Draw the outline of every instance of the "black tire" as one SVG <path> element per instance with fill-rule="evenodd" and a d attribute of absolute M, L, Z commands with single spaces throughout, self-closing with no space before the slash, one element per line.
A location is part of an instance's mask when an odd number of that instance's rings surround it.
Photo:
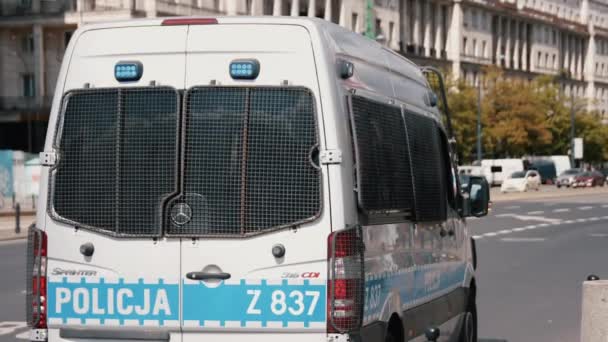
<path fill-rule="evenodd" d="M 393 336 L 391 329 L 387 329 L 384 342 L 398 342 L 395 337 L 396 336 Z"/>
<path fill-rule="evenodd" d="M 461 329 L 460 335 L 458 341 L 461 342 L 478 342 L 478 331 L 477 308 L 474 299 L 469 302 L 468 306 Z"/>

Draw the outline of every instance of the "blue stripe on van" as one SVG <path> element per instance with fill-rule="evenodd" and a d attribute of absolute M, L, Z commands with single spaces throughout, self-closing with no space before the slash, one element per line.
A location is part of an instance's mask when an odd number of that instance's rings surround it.
<path fill-rule="evenodd" d="M 419 266 L 400 271 L 388 273 L 371 275 L 366 275 L 364 309 L 364 322 L 368 322 L 380 318 L 382 311 L 393 296 L 398 296 L 401 306 L 412 306 L 423 302 L 432 300 L 443 293 L 458 286 L 462 285 L 465 276 L 466 268 L 466 264 L 461 262 L 452 262 L 450 263 L 442 263 Z"/>

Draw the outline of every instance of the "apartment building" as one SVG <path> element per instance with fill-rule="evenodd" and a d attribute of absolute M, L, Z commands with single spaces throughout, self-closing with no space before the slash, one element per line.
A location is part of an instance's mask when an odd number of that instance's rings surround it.
<path fill-rule="evenodd" d="M 0 147 L 36 152 L 42 148 L 50 104 L 63 54 L 73 32 L 79 25 L 102 21 L 161 16 L 275 15 L 320 17 L 362 34 L 372 28 L 378 41 L 419 63 L 439 66 L 475 84 L 481 83 L 483 66 L 494 65 L 504 68 L 507 75 L 527 79 L 543 74 L 556 75 L 561 82 L 566 94 L 591 99 L 589 106 L 608 116 L 608 0 L 0 0 Z"/>

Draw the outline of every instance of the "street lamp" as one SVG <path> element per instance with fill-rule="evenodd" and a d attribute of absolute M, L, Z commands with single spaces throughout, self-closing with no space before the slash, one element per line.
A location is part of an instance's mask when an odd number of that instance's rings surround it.
<path fill-rule="evenodd" d="M 477 155 L 477 159 L 481 164 L 482 154 L 482 144 L 481 139 L 482 135 L 481 128 L 482 130 L 481 117 L 481 89 L 482 77 L 480 72 L 480 75 L 478 79 L 477 89 L 478 93 L 477 100 L 477 139 L 476 143 Z"/>
<path fill-rule="evenodd" d="M 572 166 L 575 167 L 576 162 L 574 154 L 574 150 L 575 128 L 575 117 L 574 94 L 571 88 L 570 95 L 570 161 Z M 565 92 L 565 82 L 568 78 L 569 71 L 561 69 L 559 76 L 560 84 L 560 89 L 561 97 L 564 98 Z"/>

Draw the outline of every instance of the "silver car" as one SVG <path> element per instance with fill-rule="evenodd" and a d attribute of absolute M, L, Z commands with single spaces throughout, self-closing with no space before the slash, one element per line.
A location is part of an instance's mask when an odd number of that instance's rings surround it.
<path fill-rule="evenodd" d="M 573 168 L 565 171 L 557 177 L 556 181 L 556 185 L 559 189 L 561 186 L 570 187 L 574 181 L 575 177 L 580 173 L 582 172 L 582 170 L 577 168 Z"/>

